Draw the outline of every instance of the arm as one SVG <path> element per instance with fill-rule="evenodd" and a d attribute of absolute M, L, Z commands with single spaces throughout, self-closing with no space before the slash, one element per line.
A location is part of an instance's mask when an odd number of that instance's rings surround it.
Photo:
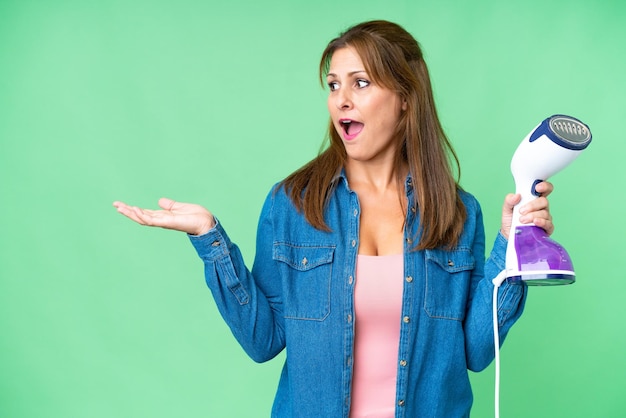
<path fill-rule="evenodd" d="M 262 212 L 257 233 L 257 242 L 254 275 L 247 269 L 239 249 L 230 239 L 219 222 L 205 235 L 189 237 L 204 264 L 205 280 L 214 298 L 219 311 L 239 343 L 246 352 L 254 361 L 261 362 L 269 360 L 276 356 L 285 346 L 283 319 L 281 309 L 281 285 L 280 278 L 272 267 L 272 239 L 271 198 L 268 197 Z M 260 282 L 264 284 L 262 289 Z"/>
<path fill-rule="evenodd" d="M 500 232 L 496 238 L 490 255 L 484 265 L 482 273 L 479 269 L 476 270 L 464 325 L 466 337 L 466 353 L 468 368 L 473 371 L 481 371 L 491 363 L 495 355 L 493 336 L 492 300 L 494 287 L 492 280 L 505 266 L 505 256 L 507 241 Z M 510 284 L 505 281 L 498 290 L 498 317 L 500 344 L 502 344 L 512 326 L 522 314 L 526 300 L 527 288 L 526 284 Z"/>
<path fill-rule="evenodd" d="M 491 252 L 484 265 L 478 263 L 475 269 L 464 327 L 466 335 L 466 352 L 468 368 L 474 371 L 480 371 L 487 367 L 494 358 L 493 335 L 492 300 L 494 286 L 491 280 L 501 271 L 505 268 L 505 258 L 508 235 L 512 219 L 513 207 L 519 202 L 520 196 L 511 194 L 506 197 L 503 205 L 501 230 L 496 238 Z M 498 317 L 500 344 L 501 345 L 513 324 L 518 320 L 523 311 L 527 294 L 527 284 L 511 284 L 505 281 L 498 290 Z M 544 196 L 534 200 L 519 211 L 522 215 L 521 221 L 525 223 L 533 223 L 551 233 L 554 229 L 546 197 L 553 191 L 551 183 L 543 182 L 536 187 Z M 484 236 L 482 215 L 478 209 L 473 252 L 477 257 L 484 252 Z"/>
<path fill-rule="evenodd" d="M 266 260 L 256 272 L 266 283 L 264 290 L 275 296 L 268 298 L 245 265 L 239 249 L 230 239 L 222 227 L 208 210 L 198 205 L 178 202 L 168 199 L 159 199 L 160 210 L 149 210 L 127 205 L 121 202 L 113 202 L 115 206 L 121 214 L 142 225 L 154 226 L 186 232 L 204 264 L 205 278 L 221 314 L 240 344 L 252 359 L 258 362 L 269 360 L 279 353 L 284 347 L 283 319 L 277 307 L 280 307 L 280 278 L 271 270 L 272 264 Z M 271 260 L 272 239 L 271 200 L 269 196 L 262 211 L 257 238 L 257 260 L 267 257 Z"/>

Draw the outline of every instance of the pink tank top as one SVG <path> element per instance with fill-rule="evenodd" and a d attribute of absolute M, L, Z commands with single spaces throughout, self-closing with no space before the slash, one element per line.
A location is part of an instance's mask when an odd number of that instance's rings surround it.
<path fill-rule="evenodd" d="M 354 365 L 351 409 L 350 418 L 374 417 L 379 418 L 394 417 L 395 405 L 397 369 L 404 270 L 403 265 L 403 254 L 383 256 L 374 256 L 358 255 L 357 262 L 355 292 L 355 332 Z"/>

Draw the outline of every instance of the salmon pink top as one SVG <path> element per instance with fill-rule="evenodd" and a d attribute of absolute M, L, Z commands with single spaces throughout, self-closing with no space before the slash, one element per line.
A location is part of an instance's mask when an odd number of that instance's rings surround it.
<path fill-rule="evenodd" d="M 355 296 L 355 339 L 352 396 L 350 418 L 374 417 L 379 418 L 394 417 L 395 409 L 396 386 L 403 286 L 403 254 L 376 256 L 358 255 L 356 273 Z"/>

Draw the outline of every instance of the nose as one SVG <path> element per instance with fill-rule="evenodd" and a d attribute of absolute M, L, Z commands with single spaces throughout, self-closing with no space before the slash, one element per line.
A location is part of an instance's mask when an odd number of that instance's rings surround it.
<path fill-rule="evenodd" d="M 340 88 L 336 93 L 336 105 L 338 109 L 343 110 L 347 110 L 352 108 L 353 106 L 352 98 L 349 89 Z"/>

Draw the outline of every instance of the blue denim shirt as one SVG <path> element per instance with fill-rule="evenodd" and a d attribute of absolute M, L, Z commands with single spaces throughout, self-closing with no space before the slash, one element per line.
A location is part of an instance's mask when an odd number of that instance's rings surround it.
<path fill-rule="evenodd" d="M 247 269 L 237 246 L 230 241 L 220 223 L 205 235 L 189 237 L 205 265 L 205 277 L 220 312 L 238 341 L 251 358 L 259 363 L 269 360 L 286 348 L 286 358 L 272 410 L 272 417 L 349 417 L 353 368 L 355 268 L 359 244 L 359 201 L 356 193 L 351 191 L 345 177 L 340 175 L 325 215 L 332 232 L 314 229 L 296 209 L 282 188 L 275 188 L 267 197 L 259 220 L 255 261 L 251 272 Z M 504 268 L 505 238 L 499 233 L 490 256 L 485 263 L 484 231 L 480 206 L 472 195 L 460 191 L 467 213 L 463 234 L 454 249 L 411 250 L 418 233 L 419 215 L 409 209 L 404 234 L 404 279 L 396 390 L 396 417 L 468 417 L 472 402 L 472 394 L 467 370 L 480 371 L 489 365 L 494 356 L 492 322 L 492 279 Z M 499 288 L 498 311 L 501 342 L 522 312 L 525 299 L 525 286 L 505 283 Z M 410 176 L 406 182 L 406 193 L 410 204 L 415 199 Z"/>

